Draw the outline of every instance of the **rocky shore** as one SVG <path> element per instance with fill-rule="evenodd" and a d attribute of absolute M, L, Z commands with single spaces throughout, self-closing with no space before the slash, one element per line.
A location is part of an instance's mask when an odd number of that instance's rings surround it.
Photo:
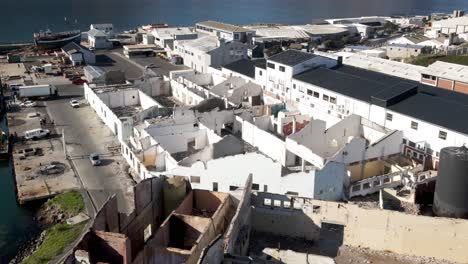
<path fill-rule="evenodd" d="M 38 226 L 41 230 L 39 234 L 34 236 L 27 242 L 22 245 L 19 249 L 16 255 L 8 264 L 19 264 L 33 253 L 43 242 L 46 236 L 46 230 L 57 224 L 62 222 L 69 218 L 73 217 L 75 214 L 62 209 L 59 204 L 55 203 L 51 200 L 47 200 L 38 210 L 36 214 L 35 220 Z"/>
<path fill-rule="evenodd" d="M 18 250 L 17 255 L 8 263 L 11 264 L 19 264 L 25 259 L 31 255 L 42 243 L 44 240 L 46 232 L 44 229 L 39 235 L 22 245 Z"/>

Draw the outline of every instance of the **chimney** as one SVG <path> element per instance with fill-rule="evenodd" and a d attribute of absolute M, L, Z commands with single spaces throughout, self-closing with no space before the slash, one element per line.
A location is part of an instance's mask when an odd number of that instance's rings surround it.
<path fill-rule="evenodd" d="M 225 42 L 226 41 L 222 38 L 218 37 L 217 42 L 217 47 L 219 47 L 224 46 Z"/>
<path fill-rule="evenodd" d="M 343 64 L 343 57 L 342 56 L 338 56 L 337 59 L 337 66 L 342 66 Z"/>

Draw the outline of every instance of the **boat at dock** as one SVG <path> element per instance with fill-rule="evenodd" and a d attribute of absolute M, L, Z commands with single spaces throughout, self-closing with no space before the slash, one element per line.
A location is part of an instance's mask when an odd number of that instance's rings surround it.
<path fill-rule="evenodd" d="M 9 156 L 9 142 L 8 133 L 2 129 L 0 127 L 0 160 L 7 160 Z"/>
<path fill-rule="evenodd" d="M 81 40 L 81 30 L 73 30 L 71 31 L 59 32 L 55 32 L 48 31 L 44 32 L 34 33 L 34 42 L 37 47 L 43 49 L 57 49 L 62 47 L 71 42 L 75 42 L 75 43 L 79 44 Z"/>

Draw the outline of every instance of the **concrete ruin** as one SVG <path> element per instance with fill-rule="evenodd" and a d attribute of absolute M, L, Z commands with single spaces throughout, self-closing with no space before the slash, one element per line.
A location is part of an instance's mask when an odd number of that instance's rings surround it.
<path fill-rule="evenodd" d="M 160 178 L 152 178 L 140 182 L 135 187 L 135 210 L 129 214 L 119 213 L 117 207 L 117 200 L 114 195 L 99 211 L 90 228 L 68 259 L 69 261 L 78 260 L 83 263 L 196 263 L 200 255 L 215 237 L 223 234 L 230 223 L 236 209 L 237 199 L 229 194 L 199 190 L 192 190 L 186 181 L 181 178 L 164 179 Z"/>

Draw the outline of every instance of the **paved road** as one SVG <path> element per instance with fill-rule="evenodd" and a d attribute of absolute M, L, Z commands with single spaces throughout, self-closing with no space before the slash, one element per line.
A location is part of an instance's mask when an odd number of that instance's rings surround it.
<path fill-rule="evenodd" d="M 133 181 L 121 171 L 121 165 L 124 161 L 119 153 L 111 150 L 120 148 L 116 138 L 109 129 L 102 124 L 92 109 L 88 106 L 84 105 L 76 110 L 70 107 L 69 102 L 71 98 L 81 99 L 83 92 L 82 86 L 68 85 L 63 86 L 58 86 L 61 98 L 56 100 L 47 102 L 49 114 L 54 121 L 58 130 L 64 129 L 65 138 L 67 145 L 67 151 L 85 188 L 88 190 L 95 205 L 98 209 L 104 204 L 111 195 L 115 193 L 118 198 L 119 210 L 125 212 L 131 212 L 130 201 L 132 196 Z M 90 153 L 99 153 L 103 160 L 101 166 L 92 166 L 88 158 Z"/>
<path fill-rule="evenodd" d="M 96 51 L 98 64 L 97 65 L 105 69 L 112 70 L 121 70 L 125 72 L 127 79 L 136 79 L 141 77 L 143 73 L 145 66 L 150 65 L 154 65 L 151 69 L 157 73 L 165 76 L 169 76 L 169 71 L 189 69 L 188 67 L 181 65 L 175 65 L 165 60 L 158 57 L 141 57 L 129 59 L 124 56 L 122 49 L 114 49 L 112 50 L 104 50 Z"/>

